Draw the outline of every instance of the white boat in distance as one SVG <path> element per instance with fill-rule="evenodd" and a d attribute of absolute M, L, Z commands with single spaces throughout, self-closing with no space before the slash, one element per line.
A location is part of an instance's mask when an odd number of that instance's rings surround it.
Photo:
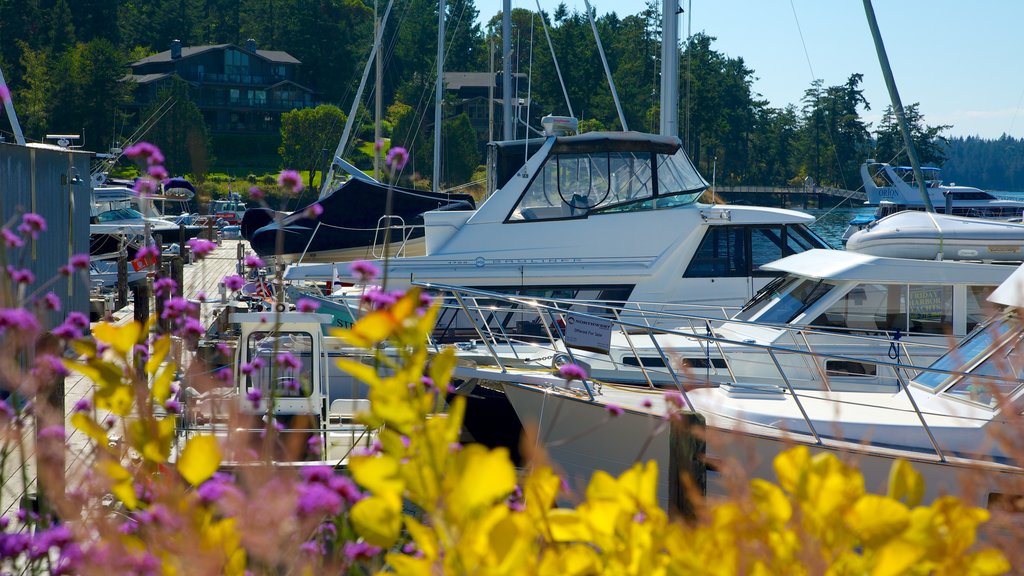
<path fill-rule="evenodd" d="M 852 234 L 885 217 L 905 210 L 924 211 L 925 205 L 911 166 L 893 166 L 887 163 L 867 160 L 859 167 L 866 198 L 865 205 L 878 207 L 872 216 L 858 216 L 851 220 L 843 236 L 844 245 Z M 999 220 L 1020 220 L 1024 214 L 1024 201 L 1003 199 L 975 187 L 942 184 L 940 169 L 935 167 L 921 167 L 928 197 L 936 212 L 942 214 Z"/>
<path fill-rule="evenodd" d="M 476 210 L 427 211 L 424 215 L 426 255 L 376 261 L 387 270 L 388 288 L 405 288 L 413 282 L 437 282 L 490 289 L 499 292 L 623 302 L 682 303 L 715 306 L 738 306 L 780 273 L 760 269 L 763 264 L 813 248 L 828 248 L 828 244 L 807 228 L 814 218 L 803 213 L 775 208 L 702 204 L 699 200 L 707 185 L 684 153 L 679 138 L 630 132 L 594 132 L 573 136 L 549 136 L 542 141 L 506 143 L 505 164 L 497 163 L 497 182 L 505 182 Z M 285 274 L 287 280 L 326 280 L 349 277 L 348 263 L 290 265 Z M 536 150 L 523 165 L 528 150 Z"/>
<path fill-rule="evenodd" d="M 878 256 L 923 259 L 1001 261 L 1021 262 L 1024 258 L 1024 224 L 977 218 L 913 211 L 905 211 L 887 216 L 850 235 L 846 242 L 846 250 Z"/>

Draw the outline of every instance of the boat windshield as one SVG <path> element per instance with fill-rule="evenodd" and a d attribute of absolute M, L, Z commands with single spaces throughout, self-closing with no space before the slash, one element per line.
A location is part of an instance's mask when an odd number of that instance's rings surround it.
<path fill-rule="evenodd" d="M 585 217 L 591 214 L 665 209 L 695 202 L 706 187 L 706 183 L 682 151 L 669 155 L 651 152 L 617 151 L 590 153 L 562 153 L 549 156 L 521 197 L 518 204 L 509 216 L 508 221 L 526 221 Z"/>
<path fill-rule="evenodd" d="M 1024 375 L 1024 352 L 1021 348 L 1022 336 L 1016 315 L 1010 315 L 992 323 L 981 325 L 955 348 L 936 360 L 929 369 L 966 372 L 966 376 L 929 371 L 918 376 L 913 382 L 936 391 L 948 386 L 944 392 L 954 397 L 984 404 L 993 407 L 997 404 L 998 395 L 1008 395 L 1018 388 Z M 994 378 L 980 378 L 976 376 L 988 376 Z"/>
<path fill-rule="evenodd" d="M 138 220 L 144 218 L 142 214 L 134 209 L 126 208 L 120 208 L 103 212 L 98 215 L 97 218 L 99 222 L 112 222 L 128 220 Z"/>
<path fill-rule="evenodd" d="M 310 395 L 312 391 L 311 382 L 313 361 L 311 357 L 312 337 L 306 332 L 251 332 L 248 338 L 248 349 L 247 368 L 243 365 L 243 373 L 247 370 L 246 389 L 260 389 L 265 395 L 272 394 L 277 397 L 305 397 Z M 298 362 L 282 363 L 278 359 L 286 352 Z"/>
<path fill-rule="evenodd" d="M 758 291 L 751 300 L 744 304 L 743 308 L 733 317 L 733 319 L 743 321 L 749 321 L 759 313 L 766 307 L 778 301 L 782 294 L 789 290 L 793 285 L 801 280 L 799 277 L 787 276 L 783 276 L 775 279 L 770 282 Z"/>
<path fill-rule="evenodd" d="M 760 323 L 766 323 L 783 324 L 791 322 L 831 291 L 836 285 L 819 280 L 805 280 L 795 284 L 789 291 L 778 290 L 778 296 L 771 299 L 759 314 L 755 312 L 747 318 L 736 318 L 742 320 L 755 320 Z"/>

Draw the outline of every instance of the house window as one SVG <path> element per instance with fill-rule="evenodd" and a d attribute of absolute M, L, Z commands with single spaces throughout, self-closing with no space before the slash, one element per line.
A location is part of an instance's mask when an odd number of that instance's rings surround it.
<path fill-rule="evenodd" d="M 240 96 L 240 91 L 237 89 L 230 89 L 229 94 L 229 101 L 232 103 L 238 103 Z"/>
<path fill-rule="evenodd" d="M 267 99 L 266 92 L 262 90 L 256 90 L 255 93 L 255 105 L 266 105 Z"/>

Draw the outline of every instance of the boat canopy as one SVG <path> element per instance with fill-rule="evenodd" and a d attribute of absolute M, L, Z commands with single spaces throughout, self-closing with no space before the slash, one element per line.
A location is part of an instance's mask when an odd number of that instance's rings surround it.
<path fill-rule="evenodd" d="M 627 212 L 668 208 L 694 203 L 708 186 L 683 151 L 677 138 L 632 132 L 595 132 L 581 135 L 556 138 L 547 156 L 508 217 L 509 222 L 541 220 L 579 218 L 598 213 Z"/>

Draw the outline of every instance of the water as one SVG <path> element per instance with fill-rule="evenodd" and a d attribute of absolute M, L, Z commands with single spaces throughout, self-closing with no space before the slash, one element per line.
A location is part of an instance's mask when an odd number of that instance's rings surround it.
<path fill-rule="evenodd" d="M 859 215 L 872 215 L 876 208 L 868 206 L 845 204 L 828 208 L 818 208 L 796 209 L 816 217 L 816 219 L 809 227 L 833 247 L 839 249 L 843 248 L 842 237 L 850 220 Z"/>

